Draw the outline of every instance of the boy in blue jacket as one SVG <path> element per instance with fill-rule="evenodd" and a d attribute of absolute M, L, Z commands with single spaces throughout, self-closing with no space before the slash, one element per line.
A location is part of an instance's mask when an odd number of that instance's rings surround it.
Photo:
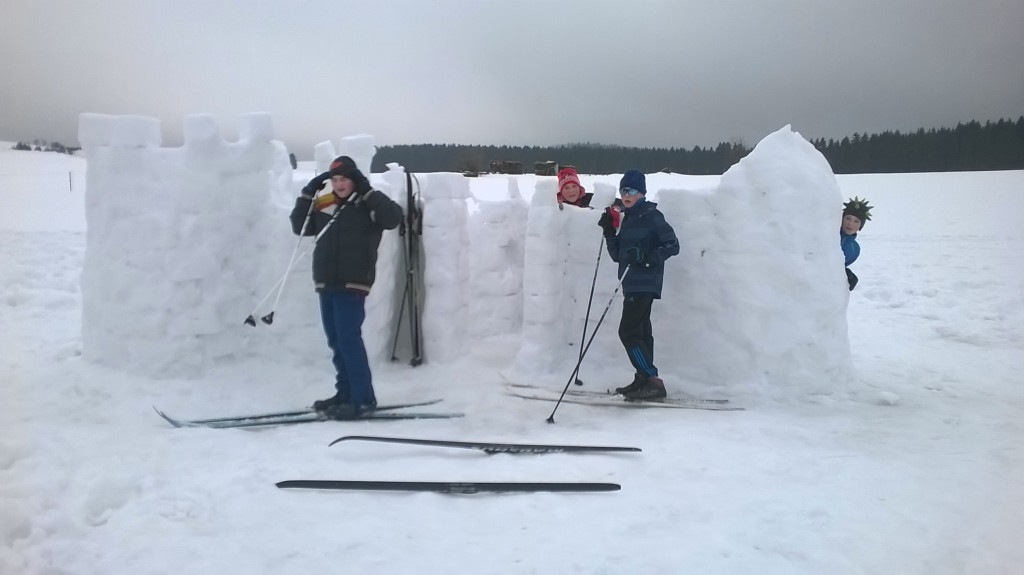
<path fill-rule="evenodd" d="M 858 281 L 857 276 L 847 267 L 855 262 L 861 252 L 857 239 L 857 234 L 863 227 L 865 222 L 871 219 L 870 211 L 872 208 L 867 201 L 855 197 L 844 204 L 843 217 L 840 232 L 840 243 L 845 259 L 846 272 L 850 292 L 854 289 Z"/>
<path fill-rule="evenodd" d="M 604 211 L 598 223 L 603 230 L 610 256 L 618 264 L 618 278 L 623 279 L 622 286 L 624 301 L 618 334 L 636 373 L 634 381 L 627 386 L 616 388 L 616 392 L 631 400 L 655 400 L 667 397 L 666 389 L 654 363 L 654 343 L 651 318 L 653 300 L 661 298 L 664 275 L 664 263 L 666 259 L 679 253 L 679 244 L 673 228 L 669 225 L 655 203 L 646 200 L 646 184 L 644 174 L 636 169 L 625 172 L 620 182 L 620 190 L 622 218 L 616 234 L 614 207 Z"/>

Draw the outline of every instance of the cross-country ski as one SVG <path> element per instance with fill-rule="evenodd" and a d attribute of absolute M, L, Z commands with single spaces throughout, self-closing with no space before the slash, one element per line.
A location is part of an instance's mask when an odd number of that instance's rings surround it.
<path fill-rule="evenodd" d="M 433 481 L 360 481 L 338 480 L 289 480 L 276 483 L 277 488 L 288 489 L 351 490 L 364 491 L 400 491 L 431 492 L 453 494 L 499 493 L 518 492 L 529 493 L 536 492 L 601 492 L 620 491 L 621 485 L 612 483 L 562 482 L 455 482 Z"/>
<path fill-rule="evenodd" d="M 641 452 L 641 448 L 633 447 L 580 445 L 536 444 L 441 440 L 407 438 L 372 436 L 343 436 L 331 442 L 330 446 L 347 441 L 359 441 L 414 445 L 445 448 L 456 448 L 477 450 L 490 454 L 504 453 L 513 454 L 586 453 Z"/>

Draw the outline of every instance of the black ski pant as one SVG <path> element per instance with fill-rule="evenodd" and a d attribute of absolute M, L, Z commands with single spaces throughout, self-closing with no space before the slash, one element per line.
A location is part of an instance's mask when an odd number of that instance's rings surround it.
<path fill-rule="evenodd" d="M 622 315 L 618 331 L 619 337 L 637 374 L 646 377 L 658 376 L 658 370 L 654 363 L 654 341 L 651 320 L 651 314 L 654 294 L 644 293 L 625 295 L 623 305 Z"/>

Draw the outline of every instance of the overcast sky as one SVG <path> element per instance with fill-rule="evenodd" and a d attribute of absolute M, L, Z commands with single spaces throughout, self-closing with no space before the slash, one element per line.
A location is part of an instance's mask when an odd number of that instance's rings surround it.
<path fill-rule="evenodd" d="M 0 140 L 47 139 L 76 144 L 78 115 L 83 112 L 158 116 L 162 121 L 165 145 L 180 145 L 182 116 L 193 113 L 213 113 L 227 138 L 235 138 L 238 113 L 270 111 L 277 135 L 301 158 L 309 158 L 314 143 L 357 133 L 373 134 L 378 144 L 446 143 L 544 145 L 577 142 L 686 148 L 739 139 L 750 145 L 787 123 L 809 138 L 956 125 L 959 121 L 1016 118 L 1024 113 L 1024 0 L 280 0 L 3 0 L 0 21 Z"/>

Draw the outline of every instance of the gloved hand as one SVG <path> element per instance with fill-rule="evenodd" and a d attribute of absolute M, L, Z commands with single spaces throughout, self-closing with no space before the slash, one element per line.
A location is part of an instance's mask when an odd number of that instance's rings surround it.
<path fill-rule="evenodd" d="M 647 261 L 646 255 L 642 249 L 638 247 L 631 247 L 626 252 L 627 258 L 625 263 L 632 265 L 643 267 L 649 267 L 649 263 Z"/>
<path fill-rule="evenodd" d="M 359 196 L 363 196 L 371 191 L 371 185 L 367 177 L 359 171 L 352 171 L 344 176 L 352 180 L 355 185 L 354 188 L 354 195 Z"/>
<path fill-rule="evenodd" d="M 602 228 L 604 237 L 609 238 L 614 237 L 616 234 L 613 217 L 609 208 L 604 211 L 598 222 L 598 226 Z"/>
<path fill-rule="evenodd" d="M 332 174 L 330 171 L 324 172 L 312 178 L 302 190 L 302 194 L 308 196 L 315 197 L 319 191 L 323 188 L 324 184 L 330 179 Z"/>

